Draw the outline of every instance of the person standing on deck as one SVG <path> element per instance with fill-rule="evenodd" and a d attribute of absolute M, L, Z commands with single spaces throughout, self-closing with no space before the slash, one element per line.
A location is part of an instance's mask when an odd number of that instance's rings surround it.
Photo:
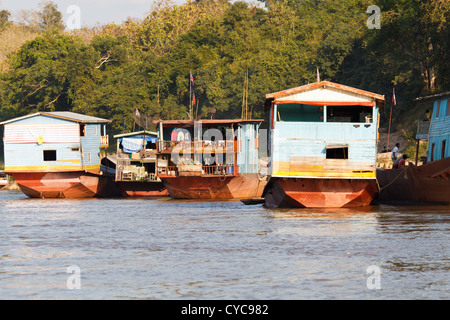
<path fill-rule="evenodd" d="M 399 151 L 400 144 L 398 143 L 397 142 L 393 150 L 392 149 L 391 158 L 392 160 L 394 164 L 396 160 L 397 160 Z"/>

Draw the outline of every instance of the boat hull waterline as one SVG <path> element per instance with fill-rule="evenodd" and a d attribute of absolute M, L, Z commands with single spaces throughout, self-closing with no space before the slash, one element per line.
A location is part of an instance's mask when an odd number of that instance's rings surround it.
<path fill-rule="evenodd" d="M 116 181 L 117 184 L 121 192 L 122 196 L 127 197 L 147 197 L 151 198 L 156 197 L 154 198 L 161 197 L 168 197 L 169 193 L 162 182 L 160 181 L 143 182 L 137 181 Z"/>
<path fill-rule="evenodd" d="M 9 172 L 13 177 L 24 194 L 31 198 L 79 198 L 104 197 L 112 195 L 111 192 L 115 188 L 111 188 L 113 182 L 111 177 L 82 171 L 72 171 L 68 172 Z"/>
<path fill-rule="evenodd" d="M 248 173 L 237 176 L 214 177 L 198 176 L 181 176 L 170 178 L 164 178 L 162 179 L 170 195 L 174 199 L 235 199 L 260 198 L 267 182 L 265 179 L 261 179 L 257 173 Z"/>
<path fill-rule="evenodd" d="M 269 208 L 330 208 L 353 207 L 360 207 L 367 206 L 371 204 L 378 191 L 377 183 L 375 179 L 334 179 L 290 178 L 272 178 L 269 182 L 264 192 L 265 206 Z"/>

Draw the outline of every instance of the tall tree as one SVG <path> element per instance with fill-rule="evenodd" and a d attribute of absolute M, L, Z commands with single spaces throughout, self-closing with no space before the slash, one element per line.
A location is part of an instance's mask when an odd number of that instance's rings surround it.
<path fill-rule="evenodd" d="M 40 10 L 38 14 L 39 16 L 39 20 L 38 25 L 41 30 L 45 30 L 56 29 L 61 31 L 65 29 L 64 24 L 62 20 L 62 15 L 60 11 L 58 11 L 58 6 L 53 1 L 49 0 L 45 0 L 39 4 Z"/>
<path fill-rule="evenodd" d="M 75 84 L 81 85 L 84 79 L 89 78 L 94 68 L 94 64 L 97 58 L 92 48 L 85 46 L 80 39 L 65 35 L 48 32 L 44 35 L 24 44 L 16 55 L 10 57 L 10 71 L 4 75 L 2 83 L 7 92 L 7 104 L 15 109 L 18 116 L 39 110 L 53 111 L 58 110 L 71 110 Z"/>
<path fill-rule="evenodd" d="M 8 10 L 0 10 L 0 32 L 8 23 L 8 21 L 11 14 L 10 13 Z"/>
<path fill-rule="evenodd" d="M 432 93 L 436 91 L 442 83 L 440 78 L 446 76 L 437 74 L 438 66 L 442 61 L 442 54 L 449 56 L 444 48 L 448 48 L 448 22 L 450 11 L 450 2 L 445 0 L 430 0 L 426 1 L 412 0 L 395 1 L 381 0 L 379 4 L 382 14 L 382 26 L 380 30 L 374 34 L 371 48 L 382 50 L 383 55 L 389 57 L 397 62 L 407 60 L 411 67 L 419 71 L 424 83 L 424 92 Z M 405 70 L 404 73 L 409 71 Z"/>

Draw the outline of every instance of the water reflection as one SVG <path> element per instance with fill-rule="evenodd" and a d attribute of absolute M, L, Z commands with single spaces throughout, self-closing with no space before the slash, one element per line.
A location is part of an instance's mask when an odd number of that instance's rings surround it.
<path fill-rule="evenodd" d="M 58 199 L 28 199 L 19 193 L 0 193 L 0 298 L 33 299 L 67 298 L 72 299 L 302 299 L 367 299 L 414 298 L 448 299 L 449 243 L 449 207 L 424 207 L 374 206 L 354 209 L 267 209 L 260 205 L 247 206 L 238 201 L 203 201 L 159 199 L 90 199 L 80 200 Z M 70 265 L 78 265 L 82 272 L 82 289 L 71 292 L 65 288 L 67 277 L 65 270 Z M 367 266 L 378 265 L 382 270 L 382 291 L 367 290 Z"/>
<path fill-rule="evenodd" d="M 354 208 L 327 208 L 323 209 L 319 208 L 299 208 L 267 209 L 274 218 L 302 218 L 337 219 L 343 219 L 366 218 L 373 218 L 375 213 L 379 212 L 379 208 L 376 206 L 366 206 L 368 207 Z"/>

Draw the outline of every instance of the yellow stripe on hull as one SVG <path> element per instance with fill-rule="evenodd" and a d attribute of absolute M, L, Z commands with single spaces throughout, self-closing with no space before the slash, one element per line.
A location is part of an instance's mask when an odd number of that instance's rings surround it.
<path fill-rule="evenodd" d="M 310 172 L 312 171 L 307 172 L 303 172 L 281 171 L 276 171 L 272 173 L 272 176 L 279 176 L 284 177 L 288 176 L 291 177 L 314 178 L 376 178 L 376 172 Z"/>
<path fill-rule="evenodd" d="M 70 171 L 91 170 L 98 170 L 100 169 L 100 165 L 89 165 L 85 166 L 79 165 L 70 165 L 52 166 L 48 165 L 50 166 L 10 166 L 6 167 L 3 171 L 8 172 L 59 172 Z"/>

